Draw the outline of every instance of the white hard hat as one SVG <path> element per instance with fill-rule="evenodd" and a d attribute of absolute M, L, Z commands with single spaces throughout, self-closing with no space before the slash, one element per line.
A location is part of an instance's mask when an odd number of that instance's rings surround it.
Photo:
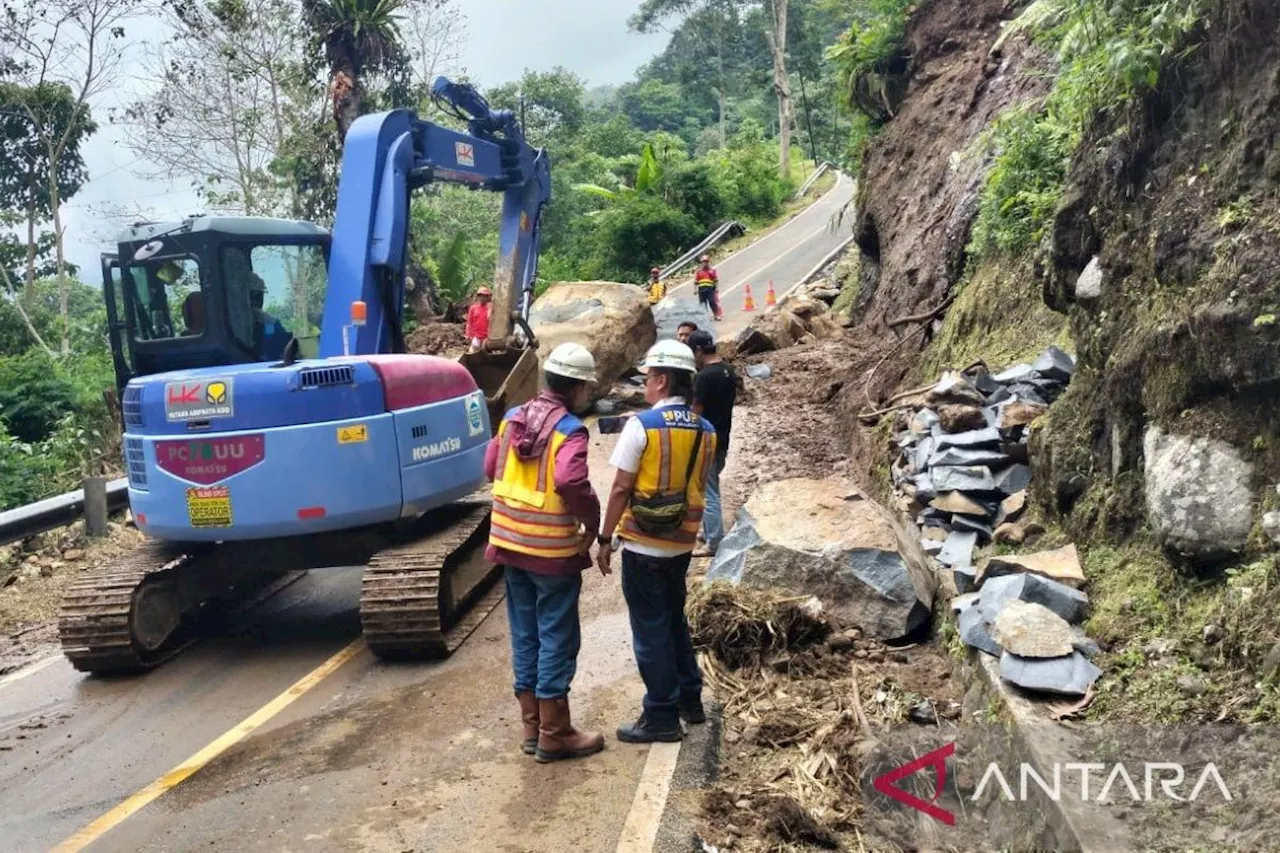
<path fill-rule="evenodd" d="M 639 368 L 640 372 L 647 373 L 649 368 L 664 368 L 687 371 L 695 374 L 697 369 L 694 354 L 691 348 L 677 340 L 669 339 L 657 342 L 649 349 L 642 364 Z"/>
<path fill-rule="evenodd" d="M 544 366 L 546 372 L 573 379 L 585 381 L 595 381 L 595 361 L 590 351 L 582 345 L 575 343 L 563 343 L 555 348 L 550 354 Z"/>

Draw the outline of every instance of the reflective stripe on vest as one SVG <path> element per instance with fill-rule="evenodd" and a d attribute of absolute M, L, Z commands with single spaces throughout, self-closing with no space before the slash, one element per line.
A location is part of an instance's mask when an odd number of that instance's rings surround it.
<path fill-rule="evenodd" d="M 642 531 L 636 523 L 629 507 L 625 510 L 619 526 L 619 537 L 641 544 L 658 547 L 693 546 L 701 523 L 705 504 L 704 487 L 715 457 L 716 434 L 712 426 L 686 406 L 672 406 L 643 412 L 636 416 L 645 430 L 647 441 L 633 489 L 633 499 L 643 500 L 655 495 L 680 490 L 685 486 L 684 477 L 698 428 L 704 431 L 697 461 L 686 494 L 687 506 L 684 521 L 677 530 L 663 537 L 656 537 Z"/>
<path fill-rule="evenodd" d="M 537 459 L 522 460 L 510 446 L 509 421 L 504 418 L 499 428 L 499 444 L 493 491 L 494 499 L 489 542 L 497 548 L 544 558 L 561 559 L 579 554 L 581 542 L 578 536 L 579 522 L 566 508 L 555 488 L 553 468 L 555 455 L 570 433 L 581 424 L 575 417 L 567 415 L 561 419 L 541 455 Z"/>
<path fill-rule="evenodd" d="M 695 282 L 698 287 L 709 287 L 717 284 L 715 277 L 708 271 L 699 270 L 695 275 Z"/>

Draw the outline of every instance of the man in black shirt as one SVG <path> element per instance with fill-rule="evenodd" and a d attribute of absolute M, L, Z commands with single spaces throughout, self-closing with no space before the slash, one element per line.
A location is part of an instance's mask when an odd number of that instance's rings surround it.
<path fill-rule="evenodd" d="M 695 557 L 714 555 L 725 533 L 722 514 L 719 476 L 725 465 L 732 426 L 732 413 L 736 398 L 736 378 L 731 368 L 717 355 L 715 342 L 710 332 L 698 329 L 689 336 L 688 346 L 693 350 L 698 371 L 695 378 L 692 408 L 714 426 L 717 434 L 717 446 L 713 469 L 708 476 L 705 491 L 706 500 L 703 518 L 702 537 L 706 545 L 694 553 Z"/>

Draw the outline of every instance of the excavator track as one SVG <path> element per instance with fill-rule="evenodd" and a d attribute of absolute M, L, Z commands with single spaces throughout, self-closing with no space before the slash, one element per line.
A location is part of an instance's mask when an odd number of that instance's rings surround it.
<path fill-rule="evenodd" d="M 489 528 L 491 502 L 474 500 L 452 504 L 426 515 L 417 529 L 432 531 L 413 536 L 411 540 L 377 552 L 365 567 L 362 586 L 361 617 L 366 643 L 378 657 L 393 660 L 448 657 L 483 621 L 503 598 L 504 588 L 500 585 L 490 586 L 500 570 L 483 562 L 483 551 Z"/>
<path fill-rule="evenodd" d="M 212 552 L 190 554 L 170 543 L 155 541 L 143 543 L 115 564 L 82 575 L 65 593 L 59 617 L 59 631 L 63 652 L 78 671 L 103 674 L 120 674 L 146 671 L 160 665 L 200 639 L 199 624 L 209 612 L 206 605 L 235 609 L 250 605 L 284 585 L 300 578 L 301 572 L 228 571 Z"/>

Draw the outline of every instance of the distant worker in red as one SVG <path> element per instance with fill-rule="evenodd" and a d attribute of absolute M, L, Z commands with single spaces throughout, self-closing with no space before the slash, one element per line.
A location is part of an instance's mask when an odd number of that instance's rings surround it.
<path fill-rule="evenodd" d="M 489 335 L 489 326 L 492 292 L 488 287 L 481 287 L 476 294 L 476 302 L 472 304 L 468 310 L 465 329 L 465 335 L 469 343 L 470 351 L 475 352 L 482 348 Z"/>
<path fill-rule="evenodd" d="M 700 303 L 706 305 L 713 314 L 714 318 L 718 321 L 723 319 L 723 314 L 718 297 L 718 272 L 710 266 L 710 256 L 704 255 L 700 260 L 701 264 L 694 277 Z"/>

